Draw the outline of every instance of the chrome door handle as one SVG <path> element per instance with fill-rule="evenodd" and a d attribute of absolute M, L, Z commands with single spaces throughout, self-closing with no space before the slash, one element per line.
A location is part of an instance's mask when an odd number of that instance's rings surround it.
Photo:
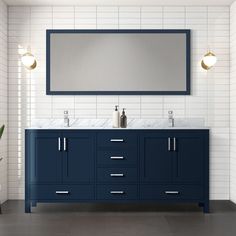
<path fill-rule="evenodd" d="M 69 194 L 69 191 L 56 191 L 56 194 Z"/>
<path fill-rule="evenodd" d="M 124 194 L 124 191 L 110 191 L 110 194 Z"/>
<path fill-rule="evenodd" d="M 113 173 L 115 174 L 110 174 L 111 177 L 124 177 L 124 174 L 122 173 Z"/>
<path fill-rule="evenodd" d="M 176 194 L 179 194 L 179 191 L 165 191 L 165 194 L 174 194 L 172 195 Z"/>
<path fill-rule="evenodd" d="M 124 142 L 124 139 L 110 139 L 110 142 Z"/>
<path fill-rule="evenodd" d="M 171 151 L 171 139 L 172 138 L 168 137 L 168 151 Z"/>
<path fill-rule="evenodd" d="M 61 151 L 61 139 L 62 138 L 58 137 L 58 151 Z"/>
<path fill-rule="evenodd" d="M 125 158 L 122 156 L 111 156 L 110 159 L 119 159 L 120 160 Z"/>
<path fill-rule="evenodd" d="M 64 136 L 63 141 L 63 145 L 64 151 L 67 151 L 67 140 Z"/>
<path fill-rule="evenodd" d="M 173 142 L 174 148 L 173 146 L 173 151 L 176 151 L 176 138 L 174 136 L 173 141 Z"/>

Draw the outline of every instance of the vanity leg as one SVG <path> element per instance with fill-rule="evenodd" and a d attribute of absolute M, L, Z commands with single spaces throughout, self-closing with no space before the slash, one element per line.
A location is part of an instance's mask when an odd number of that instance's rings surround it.
<path fill-rule="evenodd" d="M 31 201 L 32 207 L 36 207 L 37 206 L 37 202 L 36 201 L 32 201 L 32 203 Z"/>
<path fill-rule="evenodd" d="M 206 202 L 202 203 L 204 202 L 200 202 L 199 201 L 198 206 L 203 208 L 203 212 L 205 213 L 209 213 L 209 202 Z"/>
<path fill-rule="evenodd" d="M 205 202 L 203 205 L 203 212 L 205 213 L 209 213 L 209 202 Z"/>
<path fill-rule="evenodd" d="M 26 200 L 25 201 L 25 213 L 31 213 L 31 206 L 30 201 Z"/>
<path fill-rule="evenodd" d="M 200 202 L 198 204 L 199 207 L 203 207 L 204 205 L 204 203 Z"/>

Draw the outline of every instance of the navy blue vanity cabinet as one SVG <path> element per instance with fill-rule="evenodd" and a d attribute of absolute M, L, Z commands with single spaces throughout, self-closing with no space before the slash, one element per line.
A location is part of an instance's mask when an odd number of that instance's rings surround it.
<path fill-rule="evenodd" d="M 141 180 L 140 187 L 140 198 L 143 200 L 159 200 L 174 201 L 197 202 L 204 207 L 205 212 L 209 212 L 209 139 L 209 130 L 178 130 L 173 131 L 169 130 L 164 131 L 152 131 L 144 133 L 140 135 L 140 175 Z"/>
<path fill-rule="evenodd" d="M 31 205 L 35 206 L 37 202 L 112 202 L 116 203 L 123 202 L 162 202 L 169 203 L 186 202 L 197 203 L 203 207 L 204 212 L 209 212 L 209 130 L 205 129 L 199 130 L 195 129 L 183 130 L 172 129 L 150 130 L 117 129 L 71 130 L 30 130 L 26 130 L 25 143 L 26 156 L 25 161 L 26 176 L 25 191 L 25 211 L 30 213 Z"/>
<path fill-rule="evenodd" d="M 26 179 L 25 192 L 26 198 L 25 211 L 30 212 L 31 203 L 34 205 L 38 202 L 56 202 L 94 200 L 94 179 L 95 147 L 94 149 L 95 141 L 94 136 L 92 133 L 80 131 L 80 132 L 73 131 L 53 130 L 26 130 Z"/>

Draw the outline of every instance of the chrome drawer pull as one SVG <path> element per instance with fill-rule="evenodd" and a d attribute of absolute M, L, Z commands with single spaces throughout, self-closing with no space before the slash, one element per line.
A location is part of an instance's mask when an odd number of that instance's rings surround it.
<path fill-rule="evenodd" d="M 124 191 L 110 191 L 111 194 L 124 194 Z"/>
<path fill-rule="evenodd" d="M 168 151 L 171 151 L 171 139 L 172 138 L 168 137 Z"/>
<path fill-rule="evenodd" d="M 165 194 L 179 194 L 179 191 L 165 191 Z"/>
<path fill-rule="evenodd" d="M 124 140 L 122 139 L 112 139 L 109 141 L 114 142 L 124 142 Z"/>
<path fill-rule="evenodd" d="M 61 151 L 61 139 L 62 138 L 58 137 L 58 151 Z"/>
<path fill-rule="evenodd" d="M 119 173 L 115 174 L 110 174 L 111 177 L 124 177 L 124 174 L 122 173 Z"/>
<path fill-rule="evenodd" d="M 64 151 L 67 151 L 67 139 L 64 137 L 63 141 Z"/>
<path fill-rule="evenodd" d="M 56 191 L 56 194 L 69 194 L 69 191 Z"/>
<path fill-rule="evenodd" d="M 124 159 L 124 157 L 122 156 L 111 156 L 110 159 Z"/>
<path fill-rule="evenodd" d="M 175 136 L 173 140 L 174 144 L 174 151 L 176 151 L 176 140 Z"/>

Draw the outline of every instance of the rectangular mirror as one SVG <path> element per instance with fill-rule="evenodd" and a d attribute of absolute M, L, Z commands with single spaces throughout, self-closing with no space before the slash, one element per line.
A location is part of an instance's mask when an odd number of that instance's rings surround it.
<path fill-rule="evenodd" d="M 46 47 L 47 53 L 47 66 L 46 75 L 47 85 L 46 90 L 48 95 L 104 94 L 111 95 L 117 94 L 140 95 L 148 95 L 152 94 L 161 95 L 186 95 L 190 94 L 190 30 L 47 30 L 47 43 Z"/>

